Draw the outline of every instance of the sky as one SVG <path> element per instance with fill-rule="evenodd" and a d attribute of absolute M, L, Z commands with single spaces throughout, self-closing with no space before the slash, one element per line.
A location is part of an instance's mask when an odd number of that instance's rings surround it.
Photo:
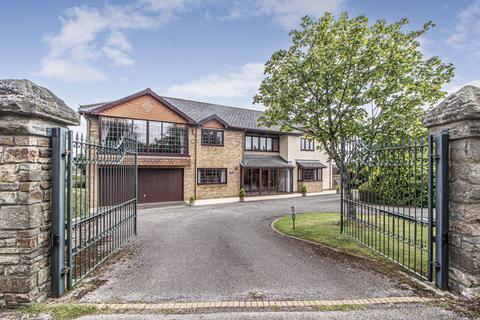
<path fill-rule="evenodd" d="M 251 103 L 263 77 L 263 65 L 275 51 L 290 47 L 289 30 L 298 26 L 301 16 L 319 17 L 327 11 L 336 14 L 346 11 L 351 16 L 365 14 L 370 20 L 385 19 L 391 23 L 405 16 L 410 22 L 409 28 L 419 28 L 430 19 L 437 25 L 421 39 L 423 53 L 427 56 L 438 56 L 445 62 L 453 63 L 456 68 L 456 77 L 444 89 L 452 93 L 467 83 L 480 86 L 480 0 L 403 0 L 399 1 L 369 0 L 153 0 L 94 1 L 52 0 L 47 1 L 3 0 L 0 12 L 0 78 L 25 78 L 49 89 L 76 110 L 80 104 L 112 101 L 149 87 L 161 95 L 259 109 L 263 107 Z"/>

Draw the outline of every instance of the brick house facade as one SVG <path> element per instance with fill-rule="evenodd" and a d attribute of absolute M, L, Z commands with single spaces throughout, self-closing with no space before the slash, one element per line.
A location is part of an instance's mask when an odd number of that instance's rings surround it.
<path fill-rule="evenodd" d="M 332 188 L 331 169 L 332 165 L 325 153 L 314 146 L 314 142 L 307 139 L 299 133 L 286 133 L 277 128 L 265 128 L 258 125 L 257 121 L 262 112 L 252 110 L 159 96 L 149 89 L 140 92 L 112 102 L 80 106 L 80 112 L 87 120 L 87 137 L 98 143 L 116 143 L 125 132 L 137 133 L 139 144 L 138 167 L 138 197 L 140 203 L 187 200 L 192 196 L 199 199 L 230 197 L 238 196 L 241 186 L 245 189 L 247 196 L 270 194 L 299 192 L 303 184 L 307 187 L 308 192 L 316 192 Z M 96 175 L 92 174 L 89 184 L 91 191 L 96 189 Z"/>

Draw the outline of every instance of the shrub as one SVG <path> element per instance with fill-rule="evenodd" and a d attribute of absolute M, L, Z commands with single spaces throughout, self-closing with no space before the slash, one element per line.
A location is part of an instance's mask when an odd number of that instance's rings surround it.
<path fill-rule="evenodd" d="M 302 185 L 301 189 L 301 193 L 307 193 L 307 187 L 304 185 Z"/>
<path fill-rule="evenodd" d="M 243 187 L 241 187 L 239 192 L 239 196 L 240 198 L 244 198 L 245 196 L 245 191 Z"/>

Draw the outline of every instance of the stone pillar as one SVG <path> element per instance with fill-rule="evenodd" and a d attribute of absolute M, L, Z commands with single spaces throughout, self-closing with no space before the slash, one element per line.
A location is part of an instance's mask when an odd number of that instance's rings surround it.
<path fill-rule="evenodd" d="M 451 289 L 465 297 L 472 299 L 480 299 L 480 88 L 472 86 L 466 86 L 448 97 L 436 107 L 430 110 L 423 121 L 431 133 L 435 134 L 445 129 L 449 130 L 450 163 L 449 172 L 449 214 L 450 224 L 449 257 L 450 262 L 449 277 L 449 285 Z"/>
<path fill-rule="evenodd" d="M 47 128 L 79 124 L 79 115 L 51 92 L 27 80 L 0 80 L 0 303 L 12 306 L 42 299 L 50 293 L 50 240 L 51 154 L 50 138 Z"/>

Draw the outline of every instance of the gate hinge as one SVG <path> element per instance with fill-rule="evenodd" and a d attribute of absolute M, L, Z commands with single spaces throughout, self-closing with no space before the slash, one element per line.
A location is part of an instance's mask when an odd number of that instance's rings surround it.
<path fill-rule="evenodd" d="M 69 150 L 65 150 L 62 154 L 62 156 L 66 156 L 65 157 L 70 155 L 71 151 Z"/>
<path fill-rule="evenodd" d="M 64 275 L 65 275 L 69 273 L 70 269 L 69 267 L 64 267 L 63 269 L 62 267 L 61 274 Z"/>
<path fill-rule="evenodd" d="M 52 237 L 52 248 L 54 247 L 58 247 L 60 244 L 60 236 L 57 232 L 57 234 L 53 234 Z"/>
<path fill-rule="evenodd" d="M 433 267 L 437 270 L 440 269 L 440 263 L 436 261 L 432 263 Z"/>

